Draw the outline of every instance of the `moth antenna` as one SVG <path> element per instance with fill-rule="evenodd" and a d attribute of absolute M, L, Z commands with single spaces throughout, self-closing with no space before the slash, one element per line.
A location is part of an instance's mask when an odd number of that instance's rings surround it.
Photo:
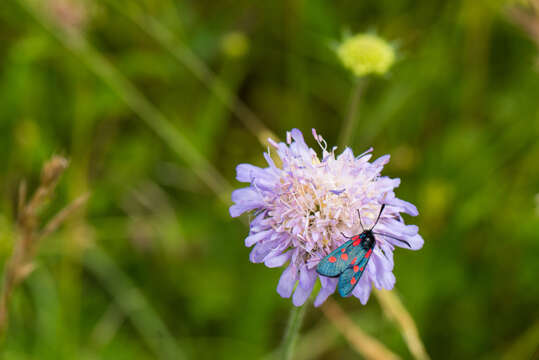
<path fill-rule="evenodd" d="M 342 236 L 348 239 L 351 237 L 347 236 L 342 232 L 340 232 Z"/>
<path fill-rule="evenodd" d="M 386 205 L 387 204 L 382 204 L 382 207 L 381 208 L 378 216 L 375 223 L 374 224 L 371 228 L 370 230 L 372 230 L 377 224 Z"/>
<path fill-rule="evenodd" d="M 397 238 L 390 235 L 385 234 L 381 233 L 377 233 L 373 232 L 373 234 L 378 235 L 385 236 L 393 239 L 406 244 L 410 249 L 411 247 L 411 245 L 407 241 L 400 239 Z"/>
<path fill-rule="evenodd" d="M 359 209 L 357 209 L 358 215 L 358 216 L 360 223 L 361 226 L 363 231 L 364 231 L 364 228 L 362 224 L 361 217 Z"/>

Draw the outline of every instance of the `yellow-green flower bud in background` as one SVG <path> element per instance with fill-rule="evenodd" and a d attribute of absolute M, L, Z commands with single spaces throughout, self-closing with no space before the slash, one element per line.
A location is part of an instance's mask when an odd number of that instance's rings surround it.
<path fill-rule="evenodd" d="M 227 33 L 223 37 L 221 43 L 222 50 L 225 55 L 231 58 L 238 58 L 244 56 L 248 51 L 249 47 L 249 43 L 248 39 L 244 33 L 239 31 L 235 31 Z"/>
<path fill-rule="evenodd" d="M 383 39 L 375 35 L 369 34 L 358 34 L 344 40 L 337 48 L 337 53 L 343 65 L 354 73 L 358 78 L 373 73 L 383 75 L 390 69 L 395 60 L 395 52 L 392 46 Z"/>

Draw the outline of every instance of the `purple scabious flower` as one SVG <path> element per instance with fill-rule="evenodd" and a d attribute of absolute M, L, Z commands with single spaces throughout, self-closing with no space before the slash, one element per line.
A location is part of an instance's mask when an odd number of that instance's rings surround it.
<path fill-rule="evenodd" d="M 389 155 L 385 155 L 369 163 L 371 149 L 356 158 L 349 147 L 336 157 L 334 148 L 328 153 L 326 141 L 312 129 L 313 136 L 322 149 L 322 159 L 305 142 L 302 134 L 297 128 L 287 133 L 287 143 L 277 143 L 269 140 L 281 162 L 278 166 L 270 156 L 270 150 L 264 154 L 268 167 L 262 168 L 249 164 L 237 165 L 237 180 L 251 185 L 232 192 L 231 217 L 237 217 L 245 212 L 254 211 L 245 245 L 253 248 L 250 254 L 250 262 L 262 263 L 271 268 L 288 265 L 282 274 L 276 290 L 284 298 L 292 297 L 293 305 L 300 306 L 309 298 L 318 277 L 322 286 L 315 300 L 315 306 L 319 306 L 336 290 L 338 279 L 319 275 L 316 271 L 317 265 L 325 256 L 348 240 L 341 234 L 354 235 L 362 232 L 358 216 L 360 210 L 363 225 L 369 229 L 374 223 L 383 203 L 387 205 L 376 227 L 377 231 L 408 242 L 411 249 L 416 250 L 422 248 L 423 242 L 416 225 L 405 225 L 400 213 L 406 213 L 413 216 L 418 214 L 416 206 L 395 197 L 394 190 L 400 183 L 400 179 L 393 179 L 380 175 L 382 168 L 389 160 Z M 390 290 L 395 284 L 393 252 L 395 246 L 409 248 L 405 244 L 387 236 L 377 235 L 372 257 L 352 293 L 362 304 L 366 304 L 373 286 Z"/>

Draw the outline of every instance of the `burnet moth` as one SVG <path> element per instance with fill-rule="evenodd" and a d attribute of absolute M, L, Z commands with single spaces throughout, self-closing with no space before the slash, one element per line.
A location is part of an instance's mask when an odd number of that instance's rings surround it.
<path fill-rule="evenodd" d="M 407 241 L 385 234 L 380 233 L 376 233 L 372 231 L 377 224 L 386 205 L 383 204 L 374 225 L 369 229 L 365 230 L 361 222 L 361 216 L 358 209 L 358 215 L 363 232 L 350 238 L 341 233 L 348 241 L 333 251 L 320 261 L 317 267 L 317 272 L 321 275 L 329 277 L 339 277 L 338 288 L 339 293 L 343 298 L 351 294 L 366 268 L 371 256 L 376 243 L 375 235 L 385 236 L 404 243 L 411 247 Z"/>

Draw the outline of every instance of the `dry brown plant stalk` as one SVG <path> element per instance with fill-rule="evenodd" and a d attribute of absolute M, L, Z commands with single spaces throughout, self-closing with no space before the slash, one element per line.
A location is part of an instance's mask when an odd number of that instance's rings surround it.
<path fill-rule="evenodd" d="M 15 239 L 12 253 L 5 265 L 0 296 L 0 339 L 4 336 L 8 323 L 8 309 L 11 296 L 16 286 L 29 276 L 35 267 L 34 261 L 37 248 L 41 240 L 55 231 L 67 218 L 87 201 L 89 194 L 84 194 L 56 214 L 43 228 L 39 228 L 39 212 L 53 194 L 60 177 L 68 166 L 68 160 L 60 156 L 54 156 L 42 167 L 40 183 L 30 200 L 26 203 L 26 182 L 22 182 L 19 188 L 18 201 L 18 215 L 14 238 Z"/>
<path fill-rule="evenodd" d="M 356 324 L 351 320 L 336 302 L 331 299 L 327 299 L 321 309 L 324 314 L 343 335 L 359 354 L 369 360 L 396 360 L 401 358 L 389 350 L 386 346 L 367 334 Z"/>
<path fill-rule="evenodd" d="M 406 309 L 394 291 L 382 290 L 375 290 L 374 292 L 386 316 L 398 325 L 408 347 L 414 358 L 420 360 L 428 360 L 430 359 L 421 340 L 417 327 L 412 317 Z"/>
<path fill-rule="evenodd" d="M 539 51 L 539 0 L 529 0 L 527 6 L 515 5 L 508 7 L 507 11 L 507 15 L 511 21 L 522 29 L 535 43 Z"/>

